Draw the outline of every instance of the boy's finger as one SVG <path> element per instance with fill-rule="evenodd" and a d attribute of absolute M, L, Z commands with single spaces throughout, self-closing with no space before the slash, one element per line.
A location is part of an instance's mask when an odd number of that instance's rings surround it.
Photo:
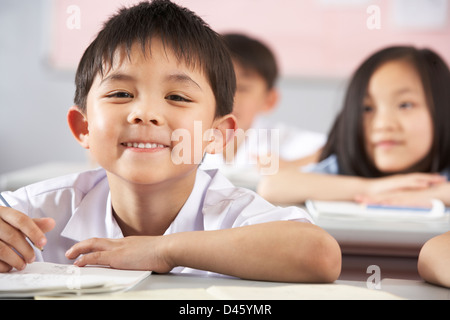
<path fill-rule="evenodd" d="M 9 265 L 1 261 L 0 262 L 0 273 L 6 273 L 12 270 L 12 267 Z"/>
<path fill-rule="evenodd" d="M 74 263 L 76 266 L 83 267 L 87 265 L 97 265 L 110 266 L 111 260 L 111 252 L 109 251 L 98 251 L 86 254 L 81 257 Z"/>
<path fill-rule="evenodd" d="M 50 218 L 36 218 L 32 220 L 34 221 L 34 223 L 40 228 L 43 233 L 46 233 L 50 231 L 54 228 L 56 224 L 54 219 Z"/>
<path fill-rule="evenodd" d="M 44 247 L 47 241 L 45 236 L 43 232 L 30 217 L 18 211 L 11 208 L 5 208 L 4 212 L 2 215 L 2 220 L 18 230 L 20 230 L 26 236 L 38 247 Z"/>
<path fill-rule="evenodd" d="M 74 259 L 80 255 L 89 253 L 99 251 L 109 250 L 112 240 L 108 239 L 96 238 L 85 240 L 78 243 L 71 247 L 66 253 L 66 257 L 70 259 Z"/>
<path fill-rule="evenodd" d="M 15 256 L 21 255 L 26 262 L 30 263 L 35 260 L 35 256 L 34 251 L 26 239 L 23 233 L 13 227 L 7 223 L 0 223 L 0 241 L 7 246 L 15 249 L 17 253 L 15 253 L 11 250 L 7 250 L 4 247 L 0 253 L 0 257 L 3 261 L 3 255 L 13 252 Z"/>
<path fill-rule="evenodd" d="M 12 269 L 10 267 L 16 268 L 18 270 L 22 270 L 26 267 L 26 263 L 25 262 L 22 258 L 18 256 L 18 254 L 11 249 L 11 247 L 4 243 L 5 242 L 0 241 L 0 255 L 1 259 L 0 270 L 2 270 L 2 272 L 7 272 Z"/>

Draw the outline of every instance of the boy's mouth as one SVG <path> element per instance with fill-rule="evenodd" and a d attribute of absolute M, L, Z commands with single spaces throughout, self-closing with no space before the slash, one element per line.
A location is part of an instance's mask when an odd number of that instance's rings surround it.
<path fill-rule="evenodd" d="M 131 148 L 146 149 L 155 149 L 160 148 L 160 149 L 168 147 L 162 144 L 146 142 L 123 142 L 125 143 L 121 143 L 121 145 L 127 147 Z"/>

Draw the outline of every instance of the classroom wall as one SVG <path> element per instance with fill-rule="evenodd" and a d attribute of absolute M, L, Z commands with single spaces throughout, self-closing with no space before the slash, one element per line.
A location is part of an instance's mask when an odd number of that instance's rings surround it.
<path fill-rule="evenodd" d="M 46 1 L 26 0 L 21 1 L 7 0 L 0 0 L 0 7 L 0 156 L 0 174 L 6 172 L 41 163 L 54 160 L 73 161 L 85 161 L 85 154 L 72 138 L 65 119 L 66 113 L 71 104 L 74 91 L 73 79 L 74 72 L 61 72 L 50 67 L 46 58 L 46 47 L 48 43 L 45 36 L 48 25 L 46 23 L 49 16 Z"/>
<path fill-rule="evenodd" d="M 258 37 L 273 47 L 278 58 L 282 73 L 278 84 L 281 91 L 281 100 L 278 109 L 269 117 L 300 127 L 326 133 L 340 106 L 348 77 L 360 60 L 376 48 L 385 45 L 400 42 L 431 46 L 444 55 L 445 60 L 450 61 L 450 37 L 449 8 L 447 0 L 407 0 L 418 2 L 431 2 L 446 9 L 435 16 L 434 21 L 416 19 L 425 10 L 409 5 L 410 11 L 416 8 L 416 12 L 403 12 L 397 8 L 404 0 L 232 0 L 177 0 L 180 4 L 185 5 L 198 13 L 219 32 L 242 31 Z M 37 164 L 53 161 L 87 162 L 86 152 L 73 139 L 66 123 L 66 113 L 72 102 L 74 91 L 73 81 L 77 62 L 84 49 L 98 30 L 105 18 L 113 12 L 119 3 L 125 4 L 137 2 L 133 0 L 0 0 L 0 159 L 0 174 Z M 366 11 L 373 4 L 381 10 L 380 29 L 369 29 L 371 14 Z M 416 15 L 415 27 L 408 26 L 408 17 Z M 80 11 L 78 29 L 75 14 L 77 7 Z"/>

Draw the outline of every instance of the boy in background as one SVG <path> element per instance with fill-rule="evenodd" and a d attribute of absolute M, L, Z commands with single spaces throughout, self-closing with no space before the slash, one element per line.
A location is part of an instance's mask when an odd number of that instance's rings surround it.
<path fill-rule="evenodd" d="M 225 154 L 207 155 L 202 163 L 202 168 L 220 168 L 227 177 L 237 184 L 253 188 L 259 179 L 261 174 L 274 174 L 282 166 L 294 164 L 298 166 L 317 161 L 318 151 L 324 144 L 326 137 L 322 134 L 305 130 L 278 122 L 274 124 L 263 117 L 274 111 L 278 104 L 280 96 L 276 83 L 279 74 L 276 59 L 269 47 L 260 41 L 243 34 L 232 33 L 222 35 L 231 53 L 237 81 L 237 85 L 233 113 L 237 117 L 238 130 L 233 143 L 228 144 Z"/>
<path fill-rule="evenodd" d="M 220 152 L 227 145 L 226 131 L 237 129 L 235 117 L 231 115 L 235 85 L 233 66 L 227 50 L 220 37 L 192 12 L 169 1 L 155 0 L 124 9 L 110 19 L 85 52 L 77 69 L 75 103 L 68 113 L 69 126 L 76 140 L 90 152 L 100 169 L 49 180 L 2 194 L 13 208 L 0 207 L 0 272 L 7 272 L 12 268 L 21 269 L 34 261 L 65 263 L 76 258 L 75 265 L 107 265 L 114 268 L 151 270 L 159 273 L 174 272 L 200 273 L 207 271 L 249 279 L 298 282 L 328 282 L 336 280 L 340 272 L 340 249 L 335 240 L 323 230 L 312 224 L 308 213 L 296 207 L 284 208 L 275 207 L 251 191 L 235 187 L 215 170 L 204 171 L 198 168 L 204 152 Z M 45 247 L 45 251 L 34 250 L 26 237 L 38 247 Z"/>

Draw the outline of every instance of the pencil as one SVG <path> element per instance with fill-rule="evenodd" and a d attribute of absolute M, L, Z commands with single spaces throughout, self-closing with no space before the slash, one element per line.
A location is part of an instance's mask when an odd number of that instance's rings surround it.
<path fill-rule="evenodd" d="M 0 195 L 0 199 L 4 204 L 5 205 L 10 208 L 11 208 L 11 207 L 4 197 L 1 195 L 1 192 Z"/>
<path fill-rule="evenodd" d="M 12 207 L 10 205 L 6 200 L 1 194 L 0 192 L 0 199 L 3 203 L 6 206 L 10 208 Z M 36 246 L 27 236 L 28 241 L 29 239 L 30 241 L 33 245 L 35 247 L 41 251 L 43 251 L 43 248 Z"/>

